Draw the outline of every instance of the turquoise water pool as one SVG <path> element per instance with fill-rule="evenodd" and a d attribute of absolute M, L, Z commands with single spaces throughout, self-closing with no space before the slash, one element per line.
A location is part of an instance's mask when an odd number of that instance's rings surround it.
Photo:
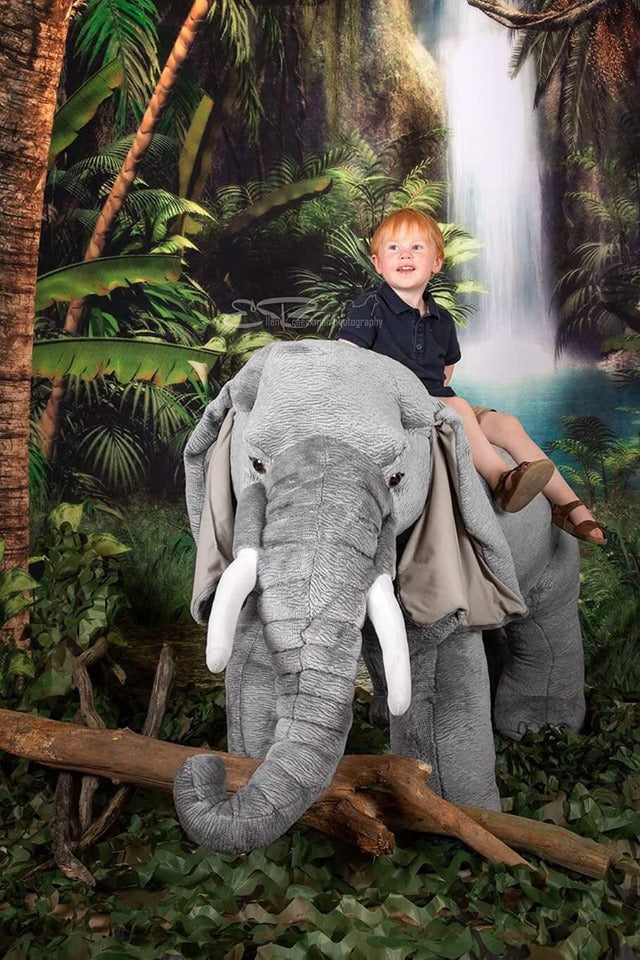
<path fill-rule="evenodd" d="M 640 428 L 640 410 L 640 382 L 622 385 L 607 373 L 597 368 L 587 366 L 566 368 L 509 383 L 495 383 L 465 376 L 463 372 L 456 373 L 452 384 L 456 392 L 474 404 L 493 407 L 516 415 L 538 444 L 542 445 L 564 434 L 561 417 L 569 415 L 596 415 L 615 431 L 621 439 L 639 434 Z"/>

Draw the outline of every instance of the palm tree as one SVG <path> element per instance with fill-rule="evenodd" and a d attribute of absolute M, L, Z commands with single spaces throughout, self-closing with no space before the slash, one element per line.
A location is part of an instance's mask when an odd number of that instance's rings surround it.
<path fill-rule="evenodd" d="M 637 74 L 637 63 L 640 50 L 640 10 L 635 0 L 582 0 L 576 3 L 558 5 L 556 0 L 535 0 L 528 10 L 517 11 L 490 0 L 468 0 L 498 22 L 522 32 L 516 43 L 511 63 L 511 71 L 514 76 L 528 59 L 534 58 L 538 79 L 534 103 L 538 104 L 553 83 L 558 93 L 559 119 L 566 144 L 571 148 L 601 139 L 612 113 L 616 113 L 618 104 L 634 104 L 633 82 Z"/>
<path fill-rule="evenodd" d="M 141 121 L 121 170 L 106 200 L 89 242 L 84 259 L 91 260 L 100 256 L 104 250 L 115 221 L 130 190 L 140 163 L 148 148 L 167 100 L 175 84 L 179 72 L 192 47 L 199 28 L 209 13 L 212 0 L 195 0 L 173 47 L 145 113 Z M 43 452 L 51 460 L 60 426 L 61 406 L 64 395 L 64 379 L 57 379 L 53 382 L 49 400 L 40 421 L 40 433 Z M 84 299 L 78 299 L 70 303 L 63 330 L 73 335 L 78 332 L 83 310 Z"/>
<path fill-rule="evenodd" d="M 70 0 L 36 0 L 28 5 L 13 0 L 3 5 L 3 28 L 0 40 L 0 136 L 3 146 L 3 173 L 0 183 L 0 215 L 3 227 L 0 242 L 0 272 L 3 290 L 0 299 L 0 421 L 2 425 L 2 447 L 0 455 L 0 535 L 5 541 L 3 565 L 26 567 L 29 554 L 28 497 L 29 403 L 35 291 L 42 204 L 52 122 L 71 9 Z M 27 615 L 26 610 L 3 627 L 1 637 L 20 642 Z"/>

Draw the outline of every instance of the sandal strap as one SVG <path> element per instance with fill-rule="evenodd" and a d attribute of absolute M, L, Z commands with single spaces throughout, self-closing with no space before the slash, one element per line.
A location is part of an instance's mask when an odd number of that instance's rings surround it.
<path fill-rule="evenodd" d="M 552 507 L 552 519 L 553 523 L 564 529 L 564 525 L 569 515 L 576 507 L 585 506 L 584 501 L 580 499 L 575 500 L 564 504 L 554 504 Z M 594 521 L 582 521 L 585 522 L 596 522 Z"/>
<path fill-rule="evenodd" d="M 605 529 L 595 520 L 585 520 L 574 526 L 573 531 L 573 535 L 579 539 L 585 540 L 591 542 L 591 538 L 587 535 L 597 529 L 601 531 L 606 542 L 607 536 Z"/>
<path fill-rule="evenodd" d="M 503 472 L 499 477 L 493 492 L 494 498 L 502 510 L 507 506 L 522 476 L 531 462 L 523 461 L 514 467 Z M 506 482 L 511 477 L 511 488 L 508 492 L 506 489 Z"/>

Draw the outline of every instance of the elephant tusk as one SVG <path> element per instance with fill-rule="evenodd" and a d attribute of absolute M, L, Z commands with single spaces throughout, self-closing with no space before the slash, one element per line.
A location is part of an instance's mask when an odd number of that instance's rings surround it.
<path fill-rule="evenodd" d="M 214 598 L 208 623 L 206 650 L 206 667 L 213 673 L 221 672 L 226 666 L 231 654 L 237 622 L 244 602 L 255 586 L 257 578 L 257 559 L 258 553 L 255 548 L 242 548 L 235 559 L 225 570 L 220 578 Z"/>
<path fill-rule="evenodd" d="M 388 692 L 388 709 L 393 716 L 400 716 L 406 712 L 411 702 L 411 676 L 409 652 L 404 617 L 394 593 L 392 580 L 389 574 L 382 574 L 376 579 L 367 593 L 366 609 L 380 642 Z"/>

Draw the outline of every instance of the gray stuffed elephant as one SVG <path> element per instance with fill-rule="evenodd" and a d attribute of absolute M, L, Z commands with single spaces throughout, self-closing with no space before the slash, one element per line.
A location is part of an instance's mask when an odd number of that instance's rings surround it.
<path fill-rule="evenodd" d="M 414 374 L 392 359 L 339 342 L 304 340 L 270 345 L 257 352 L 208 407 L 185 448 L 188 510 L 198 547 L 191 614 L 208 627 L 207 664 L 212 671 L 226 668 L 228 751 L 264 759 L 247 785 L 228 797 L 221 760 L 200 754 L 182 765 L 175 780 L 174 797 L 180 822 L 189 836 L 207 849 L 243 853 L 267 845 L 294 824 L 331 782 L 351 727 L 353 693 L 364 628 L 364 656 L 373 678 L 377 713 L 389 706 L 392 752 L 428 760 L 434 767 L 430 785 L 451 801 L 498 808 L 488 672 L 481 630 L 507 625 L 510 646 L 495 698 L 495 727 L 514 738 L 549 723 L 580 727 L 584 716 L 582 645 L 577 615 L 578 559 L 576 542 L 551 525 L 548 503 L 540 496 L 520 514 L 504 514 L 494 507 L 473 467 L 461 418 L 426 391 Z"/>

